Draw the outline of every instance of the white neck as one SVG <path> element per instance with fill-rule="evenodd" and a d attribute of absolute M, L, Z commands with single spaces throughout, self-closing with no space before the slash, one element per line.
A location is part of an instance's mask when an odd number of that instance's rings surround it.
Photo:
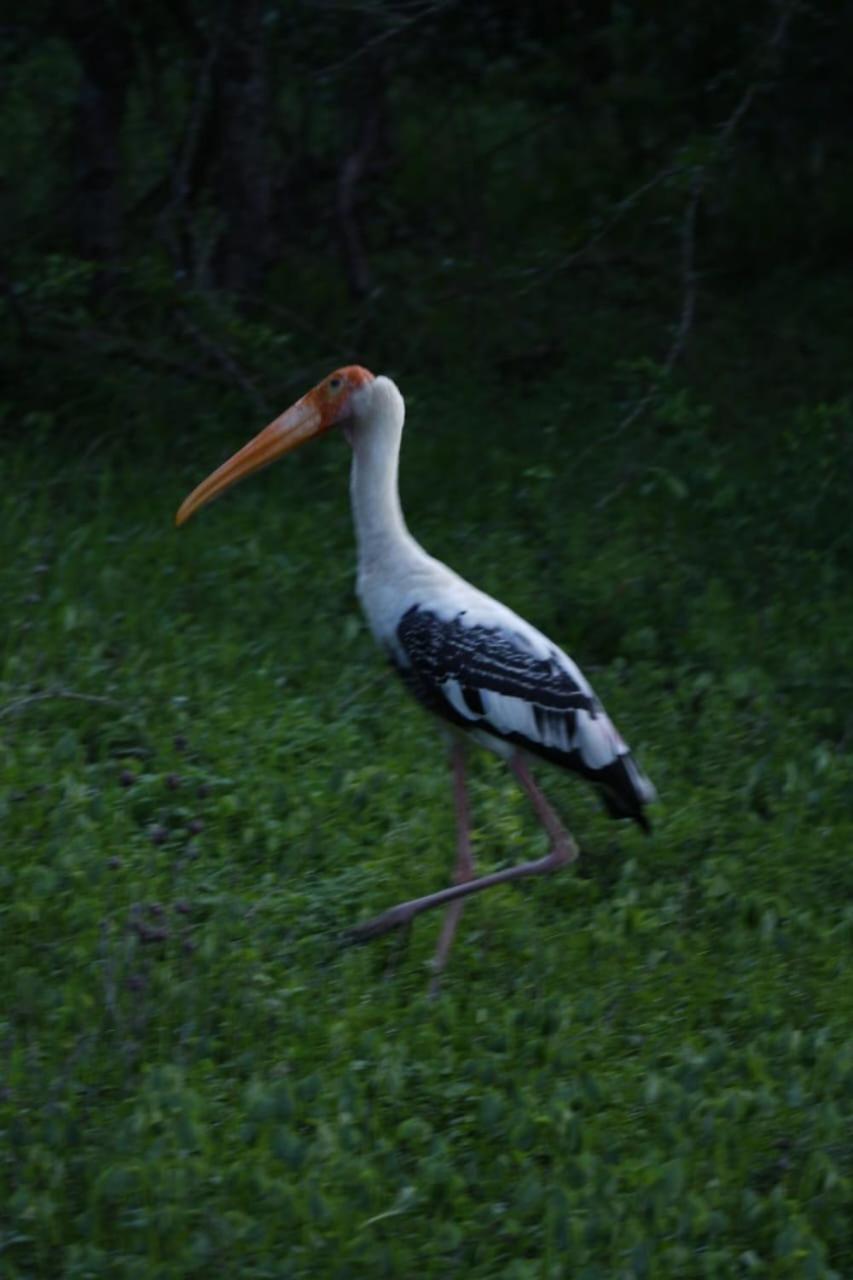
<path fill-rule="evenodd" d="M 398 462 L 405 412 L 403 398 L 390 378 L 378 377 L 370 386 L 363 414 L 356 414 L 352 432 L 353 458 L 350 483 L 352 509 L 357 541 L 360 573 L 377 565 L 398 564 L 422 553 L 407 529 L 400 504 L 398 486 Z"/>

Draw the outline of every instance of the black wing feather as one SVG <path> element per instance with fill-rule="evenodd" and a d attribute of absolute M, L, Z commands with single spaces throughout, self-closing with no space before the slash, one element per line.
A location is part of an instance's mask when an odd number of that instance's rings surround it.
<path fill-rule="evenodd" d="M 401 618 L 397 631 L 397 643 L 404 660 L 394 659 L 394 665 L 412 695 L 428 709 L 464 730 L 481 728 L 558 765 L 580 773 L 597 786 L 609 812 L 616 817 L 632 817 L 646 831 L 650 829 L 642 807 L 647 798 L 639 792 L 632 771 L 637 768 L 621 754 L 597 769 L 585 764 L 579 749 L 566 750 L 546 743 L 563 732 L 568 742 L 574 739 L 576 712 L 584 711 L 594 720 L 604 709 L 590 689 L 581 687 L 563 667 L 556 652 L 544 660 L 533 655 L 520 635 L 517 640 L 503 628 L 466 624 L 464 610 L 451 619 L 444 619 L 419 605 L 413 605 Z M 482 692 L 494 692 L 526 702 L 531 707 L 541 742 L 521 732 L 505 732 L 488 720 Z M 473 718 L 462 714 L 445 693 L 445 685 L 455 681 Z"/>

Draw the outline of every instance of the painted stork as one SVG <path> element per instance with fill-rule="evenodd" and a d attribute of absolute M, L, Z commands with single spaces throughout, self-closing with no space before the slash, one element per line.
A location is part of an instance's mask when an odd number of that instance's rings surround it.
<path fill-rule="evenodd" d="M 453 727 L 451 757 L 457 827 L 457 852 L 454 883 L 444 890 L 402 903 L 354 929 L 349 936 L 365 940 L 407 923 L 423 910 L 448 904 L 434 962 L 435 985 L 449 955 L 465 896 L 516 879 L 552 872 L 578 858 L 578 848 L 529 772 L 528 757 L 536 756 L 582 775 L 597 788 L 611 816 L 632 819 L 648 832 L 644 807 L 656 797 L 652 783 L 643 774 L 581 671 L 561 649 L 511 610 L 480 591 L 424 551 L 407 530 L 398 496 L 398 463 L 405 412 L 404 400 L 393 380 L 350 365 L 330 374 L 208 477 L 185 499 L 175 518 L 178 525 L 239 480 L 335 426 L 341 426 L 352 449 L 351 498 L 358 550 L 357 592 L 372 633 L 414 698 Z M 525 791 L 551 842 L 548 855 L 475 878 L 465 777 L 465 739 L 477 741 L 503 757 Z"/>

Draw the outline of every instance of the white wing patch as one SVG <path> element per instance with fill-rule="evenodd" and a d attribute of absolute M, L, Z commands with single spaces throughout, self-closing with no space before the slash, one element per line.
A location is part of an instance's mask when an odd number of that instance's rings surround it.
<path fill-rule="evenodd" d="M 479 690 L 480 696 L 484 706 L 485 718 L 500 733 L 518 733 L 535 740 L 541 736 L 537 730 L 533 705 L 521 699 L 491 690 Z"/>
<path fill-rule="evenodd" d="M 627 748 L 620 738 L 606 714 L 600 710 L 594 719 L 587 711 L 581 709 L 576 712 L 575 735 L 575 746 L 580 750 L 583 761 L 589 768 L 598 769 L 605 767 L 621 755 L 627 753 Z"/>
<path fill-rule="evenodd" d="M 450 679 L 441 684 L 441 691 L 447 700 L 458 714 L 473 722 L 480 720 L 481 716 L 468 705 L 463 695 L 462 689 L 458 681 Z"/>
<path fill-rule="evenodd" d="M 466 699 L 461 685 L 457 680 L 449 679 L 441 683 L 441 692 L 456 712 L 473 724 L 480 724 L 502 735 L 518 734 L 535 743 L 563 752 L 579 751 L 584 764 L 591 769 L 602 769 L 621 756 L 628 756 L 628 748 L 603 710 L 598 710 L 595 716 L 583 709 L 577 709 L 571 716 L 537 707 L 526 700 L 492 690 L 478 689 L 476 695 L 483 708 L 482 712 L 475 710 Z"/>

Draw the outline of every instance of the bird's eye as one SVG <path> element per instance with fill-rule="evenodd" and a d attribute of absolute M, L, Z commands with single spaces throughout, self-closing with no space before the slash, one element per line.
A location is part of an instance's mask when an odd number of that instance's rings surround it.
<path fill-rule="evenodd" d="M 334 391 L 338 391 L 342 386 L 343 380 L 339 377 L 335 377 L 330 380 L 329 385 L 330 390 Z"/>

